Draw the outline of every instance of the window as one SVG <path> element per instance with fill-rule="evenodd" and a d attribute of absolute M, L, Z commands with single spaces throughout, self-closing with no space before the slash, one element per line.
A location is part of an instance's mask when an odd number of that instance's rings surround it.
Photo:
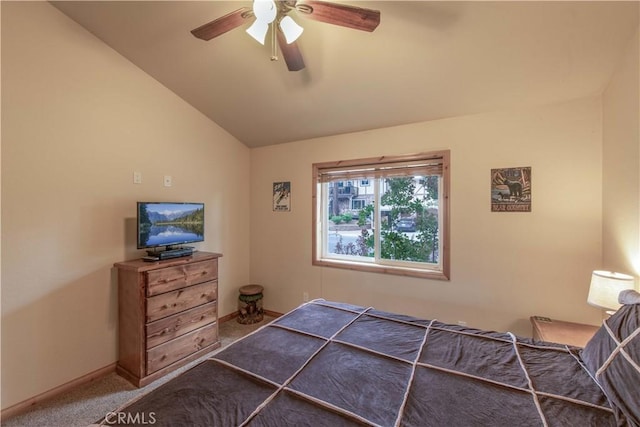
<path fill-rule="evenodd" d="M 360 210 L 365 208 L 365 200 L 353 200 L 352 203 L 352 209 L 355 210 Z"/>
<path fill-rule="evenodd" d="M 449 194 L 449 150 L 414 155 L 373 158 L 313 164 L 314 227 L 313 232 L 313 264 L 348 269 L 449 280 L 449 225 L 448 216 Z M 370 189 L 351 185 L 355 182 L 369 181 Z"/>

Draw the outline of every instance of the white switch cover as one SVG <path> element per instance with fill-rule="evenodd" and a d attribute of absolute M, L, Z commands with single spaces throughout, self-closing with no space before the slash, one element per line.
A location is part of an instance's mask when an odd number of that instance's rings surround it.
<path fill-rule="evenodd" d="M 142 182 L 142 173 L 140 172 L 133 172 L 133 183 L 136 184 L 141 184 Z"/>
<path fill-rule="evenodd" d="M 172 177 L 168 175 L 165 175 L 164 178 L 164 186 L 167 187 L 171 187 L 172 185 Z"/>

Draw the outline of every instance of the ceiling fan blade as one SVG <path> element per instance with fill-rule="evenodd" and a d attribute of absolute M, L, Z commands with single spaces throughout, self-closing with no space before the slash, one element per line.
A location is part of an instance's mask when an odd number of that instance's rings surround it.
<path fill-rule="evenodd" d="M 302 13 L 306 18 L 318 21 L 346 27 L 359 30 L 371 32 L 375 30 L 379 24 L 380 20 L 380 11 L 352 6 L 316 0 L 306 0 L 297 3 L 295 7 L 297 11 Z"/>
<path fill-rule="evenodd" d="M 282 55 L 284 58 L 287 65 L 289 71 L 297 71 L 301 70 L 305 68 L 304 60 L 296 42 L 295 41 L 289 44 L 286 43 L 286 40 L 282 31 L 278 30 L 277 33 L 278 42 Z"/>
<path fill-rule="evenodd" d="M 190 32 L 196 37 L 206 41 L 210 40 L 227 32 L 241 25 L 245 22 L 245 19 L 253 15 L 249 8 L 244 7 L 199 27 Z"/>

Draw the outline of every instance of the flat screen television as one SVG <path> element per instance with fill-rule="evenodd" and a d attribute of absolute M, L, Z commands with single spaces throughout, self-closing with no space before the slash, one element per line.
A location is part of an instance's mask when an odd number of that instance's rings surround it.
<path fill-rule="evenodd" d="M 137 202 L 137 249 L 143 249 L 165 247 L 169 251 L 180 245 L 204 241 L 204 203 L 160 202 Z"/>

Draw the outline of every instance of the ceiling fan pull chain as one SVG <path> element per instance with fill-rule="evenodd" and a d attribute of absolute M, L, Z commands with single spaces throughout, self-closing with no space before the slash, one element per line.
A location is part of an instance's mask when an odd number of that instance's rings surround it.
<path fill-rule="evenodd" d="M 278 59 L 278 53 L 276 39 L 276 31 L 277 29 L 275 25 L 274 26 L 275 21 L 271 23 L 272 37 L 271 44 L 272 46 L 271 61 L 277 61 Z"/>

